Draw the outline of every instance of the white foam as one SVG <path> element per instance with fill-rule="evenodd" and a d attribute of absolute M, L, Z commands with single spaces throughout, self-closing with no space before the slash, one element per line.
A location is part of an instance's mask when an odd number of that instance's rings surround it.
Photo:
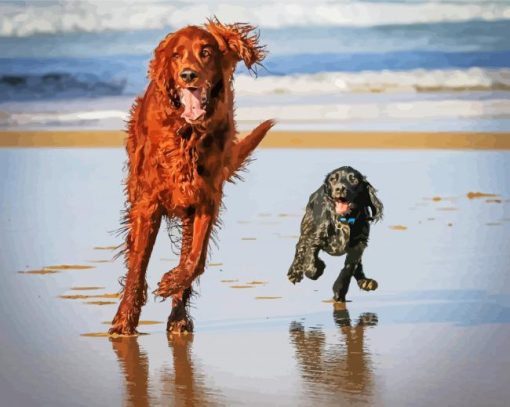
<path fill-rule="evenodd" d="M 274 118 L 282 122 L 337 122 L 359 120 L 417 119 L 470 118 L 499 118 L 510 117 L 510 100 L 502 99 L 493 99 L 484 101 L 450 100 L 383 103 L 339 104 L 305 105 L 278 105 L 244 108 L 238 108 L 236 112 L 236 118 L 240 121 L 258 122 L 270 118 Z"/>
<path fill-rule="evenodd" d="M 241 126 L 273 118 L 282 123 L 346 123 L 353 122 L 366 123 L 391 120 L 405 120 L 409 119 L 424 120 L 447 119 L 451 120 L 464 119 L 496 119 L 510 118 L 510 99 L 470 100 L 446 99 L 438 100 L 391 101 L 359 103 L 299 104 L 273 104 L 254 106 L 244 106 L 236 108 L 236 119 Z M 82 110 L 74 112 L 0 112 L 0 127 L 9 128 L 68 127 L 79 126 L 83 128 L 92 127 L 125 128 L 125 122 L 128 118 L 128 111 L 113 110 L 87 111 Z"/>
<path fill-rule="evenodd" d="M 37 125 L 41 126 L 52 125 L 67 125 L 84 124 L 109 120 L 115 120 L 121 123 L 129 118 L 129 112 L 117 110 L 99 110 L 95 111 L 56 112 L 47 111 L 45 112 L 24 112 L 14 113 L 0 112 L 0 126 L 8 127 L 25 126 L 32 126 Z"/>
<path fill-rule="evenodd" d="M 133 30 L 173 28 L 189 24 L 203 24 L 206 18 L 216 15 L 221 21 L 228 22 L 242 21 L 251 23 L 263 28 L 279 28 L 293 26 L 357 26 L 361 27 L 396 24 L 406 24 L 456 22 L 475 20 L 492 21 L 510 19 L 510 4 L 505 2 L 489 1 L 480 2 L 470 1 L 445 2 L 431 1 L 406 3 L 394 2 L 381 3 L 347 1 L 319 1 L 312 3 L 296 2 L 273 2 L 266 0 L 258 2 L 256 6 L 239 1 L 231 1 L 227 3 L 215 3 L 211 2 L 171 4 L 161 1 L 134 1 L 114 2 L 94 0 L 83 0 L 79 1 L 51 3 L 45 2 L 35 2 L 27 5 L 12 3 L 0 4 L 0 36 L 27 36 L 40 33 L 81 32 L 99 32 L 111 30 Z"/>
<path fill-rule="evenodd" d="M 353 73 L 337 72 L 280 76 L 270 76 L 255 78 L 245 75 L 240 75 L 236 78 L 235 87 L 237 95 L 275 95 L 279 94 L 302 95 L 332 94 L 357 92 L 362 93 L 401 92 L 426 92 L 449 91 L 489 90 L 510 90 L 510 69 L 493 69 L 472 68 L 468 69 L 428 70 L 421 69 L 406 71 L 369 71 Z"/>

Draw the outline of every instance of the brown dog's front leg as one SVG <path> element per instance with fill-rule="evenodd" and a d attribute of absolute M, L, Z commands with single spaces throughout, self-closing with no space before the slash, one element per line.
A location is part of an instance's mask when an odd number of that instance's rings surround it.
<path fill-rule="evenodd" d="M 186 286 L 190 286 L 194 279 L 203 273 L 206 259 L 209 240 L 212 229 L 217 214 L 217 210 L 215 207 L 211 212 L 207 212 L 195 215 L 195 218 L 193 228 L 193 240 L 191 250 L 186 265 L 187 274 Z"/>
<path fill-rule="evenodd" d="M 193 331 L 193 322 L 188 312 L 188 307 L 190 298 L 193 292 L 191 287 L 189 287 L 178 295 L 174 295 L 172 302 L 172 310 L 167 322 L 167 332 L 179 334 Z"/>
<path fill-rule="evenodd" d="M 157 289 L 154 292 L 155 295 L 165 298 L 169 297 L 176 290 L 173 286 L 177 280 L 184 278 L 182 276 L 186 275 L 185 268 L 185 263 L 190 253 L 193 239 L 193 226 L 194 216 L 191 214 L 182 219 L 182 231 L 181 250 L 179 264 L 175 267 L 167 272 L 163 275 Z M 174 294 L 174 299 L 181 302 L 182 292 Z M 179 275 L 182 277 L 177 278 L 175 277 Z"/>
<path fill-rule="evenodd" d="M 193 217 L 193 221 L 191 239 L 183 242 L 183 252 L 181 255 L 179 266 L 164 275 L 155 294 L 164 297 L 174 296 L 177 300 L 181 300 L 180 296 L 190 287 L 194 279 L 204 271 L 208 243 L 212 229 L 217 213 L 217 208 L 211 211 L 201 212 L 196 212 Z"/>
<path fill-rule="evenodd" d="M 160 226 L 162 213 L 159 207 L 156 203 L 152 204 L 147 204 L 136 204 L 129 210 L 128 219 L 128 233 L 126 241 L 126 264 L 128 268 L 123 295 L 117 313 L 114 318 L 109 333 L 129 335 L 136 333 L 141 307 L 145 304 L 147 295 L 146 291 L 147 287 L 145 279 L 146 270 L 155 240 Z"/>

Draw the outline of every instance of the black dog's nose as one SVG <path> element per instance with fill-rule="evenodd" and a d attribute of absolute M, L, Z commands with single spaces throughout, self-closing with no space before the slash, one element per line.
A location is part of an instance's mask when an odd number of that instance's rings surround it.
<path fill-rule="evenodd" d="M 180 74 L 181 79 L 185 82 L 188 83 L 192 82 L 192 81 L 198 77 L 198 74 L 194 71 L 190 69 L 184 69 Z"/>
<path fill-rule="evenodd" d="M 340 186 L 342 187 L 337 187 L 335 188 L 335 192 L 340 193 L 346 192 L 344 191 L 346 190 L 345 186 Z"/>

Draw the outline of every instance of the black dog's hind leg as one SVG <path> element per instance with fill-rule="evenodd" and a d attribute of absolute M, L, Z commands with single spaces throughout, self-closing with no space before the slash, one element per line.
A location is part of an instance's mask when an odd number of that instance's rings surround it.
<path fill-rule="evenodd" d="M 363 270 L 361 262 L 363 253 L 366 247 L 366 243 L 360 242 L 354 246 L 347 249 L 347 254 L 344 266 L 334 284 L 333 289 L 334 300 L 340 302 L 345 302 L 345 298 L 349 288 L 351 278 L 354 276 L 356 280 L 361 281 L 366 279 Z"/>

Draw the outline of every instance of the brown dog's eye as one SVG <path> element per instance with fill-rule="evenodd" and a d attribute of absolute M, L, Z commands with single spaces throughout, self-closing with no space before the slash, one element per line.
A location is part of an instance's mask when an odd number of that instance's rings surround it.
<path fill-rule="evenodd" d="M 172 55 L 172 59 L 175 60 L 177 60 L 181 58 L 180 54 L 178 53 L 173 53 Z"/>
<path fill-rule="evenodd" d="M 200 52 L 200 56 L 203 58 L 207 58 L 211 56 L 212 55 L 212 51 L 208 48 L 205 48 Z"/>

